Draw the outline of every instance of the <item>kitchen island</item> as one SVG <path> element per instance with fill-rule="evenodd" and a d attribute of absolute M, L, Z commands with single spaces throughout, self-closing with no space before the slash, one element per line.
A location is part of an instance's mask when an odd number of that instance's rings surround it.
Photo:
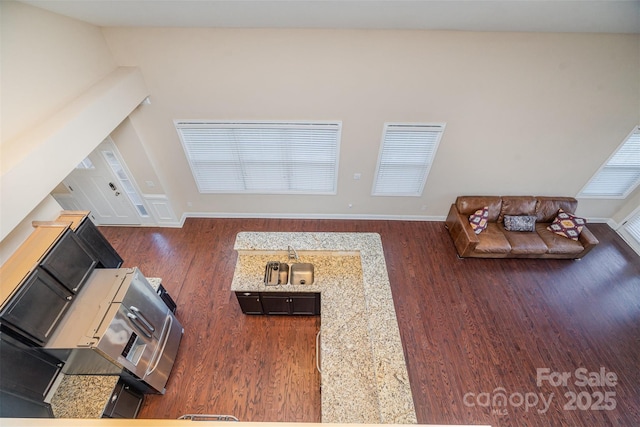
<path fill-rule="evenodd" d="M 239 254 L 231 288 L 235 292 L 321 292 L 321 336 L 320 355 L 322 374 L 322 423 L 337 423 L 406 424 L 417 422 L 380 236 L 373 233 L 284 233 L 242 232 L 237 235 L 234 248 Z M 266 261 L 287 261 L 287 246 L 295 248 L 302 262 L 314 263 L 316 280 L 310 285 L 287 285 L 265 286 L 263 280 Z"/>

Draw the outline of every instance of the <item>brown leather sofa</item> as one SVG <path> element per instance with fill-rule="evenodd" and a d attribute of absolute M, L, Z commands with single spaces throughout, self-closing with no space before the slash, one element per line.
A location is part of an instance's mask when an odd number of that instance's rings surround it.
<path fill-rule="evenodd" d="M 551 258 L 578 259 L 584 257 L 599 241 L 585 226 L 582 230 L 577 241 L 557 234 L 546 229 L 554 220 L 560 210 L 574 214 L 577 207 L 577 199 L 570 197 L 516 196 L 459 196 L 451 207 L 445 222 L 460 257 L 499 258 Z M 535 231 L 506 231 L 503 221 L 505 215 L 528 215 L 535 216 Z M 477 235 L 469 223 L 470 215 L 488 206 L 487 228 Z"/>

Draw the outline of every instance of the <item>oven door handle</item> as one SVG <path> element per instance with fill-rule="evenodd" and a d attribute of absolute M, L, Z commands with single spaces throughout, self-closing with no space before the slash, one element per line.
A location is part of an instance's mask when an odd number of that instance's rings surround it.
<path fill-rule="evenodd" d="M 156 369 L 163 355 L 171 330 L 173 322 L 173 316 L 169 313 L 166 318 L 164 323 L 163 328 L 159 342 L 153 355 L 151 361 L 147 370 L 145 376 L 151 375 Z"/>
<path fill-rule="evenodd" d="M 132 322 L 147 338 L 151 338 L 153 333 L 149 331 L 141 320 L 137 315 L 131 313 L 127 313 L 127 316 Z"/>

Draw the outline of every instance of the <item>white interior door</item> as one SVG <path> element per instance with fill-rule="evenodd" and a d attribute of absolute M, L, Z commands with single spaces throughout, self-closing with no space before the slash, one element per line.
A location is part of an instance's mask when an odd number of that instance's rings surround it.
<path fill-rule="evenodd" d="M 75 169 L 62 182 L 77 202 L 83 209 L 90 210 L 95 223 L 99 225 L 137 225 L 142 223 L 142 218 L 129 195 L 133 188 L 131 182 L 125 170 L 119 168 L 117 176 L 104 155 L 112 156 L 116 148 L 111 141 L 107 140 L 91 153 L 81 166 Z"/>
<path fill-rule="evenodd" d="M 624 221 L 622 225 L 618 230 L 619 233 L 628 244 L 640 255 L 640 207 L 628 220 Z"/>

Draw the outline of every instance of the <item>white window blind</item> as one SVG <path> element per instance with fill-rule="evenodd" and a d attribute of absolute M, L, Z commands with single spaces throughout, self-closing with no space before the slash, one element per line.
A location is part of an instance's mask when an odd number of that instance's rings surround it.
<path fill-rule="evenodd" d="M 439 143 L 444 130 L 445 124 L 407 124 L 387 123 L 384 127 L 382 141 L 374 184 L 372 192 L 373 196 L 420 196 L 422 192 Z"/>
<path fill-rule="evenodd" d="M 640 127 L 637 127 L 624 142 L 594 176 L 578 195 L 578 197 L 593 198 L 626 198 L 640 183 Z"/>
<path fill-rule="evenodd" d="M 262 122 L 189 122 L 179 121 L 176 126 L 198 188 L 201 193 L 253 193 L 336 194 L 339 144 L 341 127 L 340 122 L 284 123 Z"/>

